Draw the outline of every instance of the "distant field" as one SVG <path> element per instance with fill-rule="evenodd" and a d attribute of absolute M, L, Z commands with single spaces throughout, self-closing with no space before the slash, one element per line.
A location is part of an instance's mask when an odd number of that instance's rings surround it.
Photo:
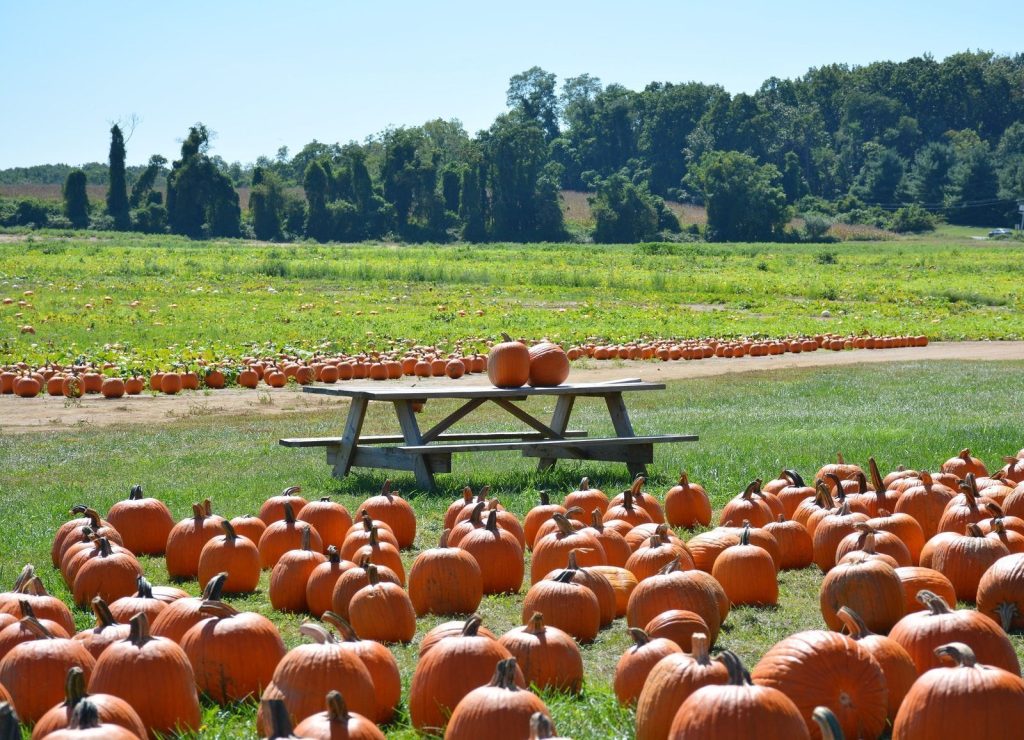
<path fill-rule="evenodd" d="M 593 220 L 590 206 L 587 199 L 591 194 L 583 191 L 561 191 L 563 210 L 567 221 L 579 223 L 588 226 L 593 226 Z M 703 207 L 671 201 L 667 201 L 666 205 L 677 217 L 684 227 L 693 224 L 702 225 L 706 223 L 706 212 Z"/>
<path fill-rule="evenodd" d="M 81 355 L 118 360 L 124 355 L 144 368 L 181 355 L 239 355 L 262 343 L 301 349 L 384 349 L 396 342 L 452 344 L 464 340 L 471 349 L 507 330 L 520 336 L 572 343 L 593 339 L 623 341 L 649 337 L 739 336 L 833 333 L 924 333 L 935 339 L 1019 339 L 1024 337 L 1024 297 L 1019 244 L 975 241 L 965 231 L 925 238 L 834 244 L 670 244 L 598 246 L 586 244 L 490 245 L 298 244 L 270 246 L 237 241 L 193 242 L 179 237 L 87 232 L 13 234 L 0 238 L 0 298 L 14 301 L 0 307 L 0 361 L 66 359 Z M 24 325 L 34 326 L 35 334 L 19 333 Z"/>

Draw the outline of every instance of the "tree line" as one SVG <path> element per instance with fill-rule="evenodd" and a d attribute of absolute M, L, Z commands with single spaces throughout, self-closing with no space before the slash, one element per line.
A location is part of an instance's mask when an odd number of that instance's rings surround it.
<path fill-rule="evenodd" d="M 111 130 L 106 211 L 100 215 L 86 202 L 85 171 L 67 174 L 64 217 L 77 227 L 95 221 L 107 228 L 178 232 L 192 237 L 249 235 L 268 240 L 303 238 L 330 241 L 395 238 L 411 241 L 556 241 L 575 237 L 613 243 L 687 237 L 665 200 L 706 205 L 709 220 L 703 236 L 713 240 L 769 240 L 795 237 L 787 225 L 793 215 L 804 216 L 806 237 L 819 238 L 831 222 L 867 223 L 902 231 L 930 229 L 937 218 L 963 224 L 1010 225 L 1024 192 L 1024 54 L 1009 57 L 981 51 L 958 53 L 938 62 L 930 56 L 854 67 L 840 63 L 812 69 L 797 79 L 768 78 L 755 93 L 730 94 L 718 85 L 699 83 L 652 83 L 638 92 L 585 75 L 561 81 L 538 66 L 512 77 L 507 92 L 508 111 L 473 137 L 456 121 L 438 119 L 419 126 L 389 129 L 360 143 L 326 144 L 314 140 L 292 156 L 285 148 L 248 166 L 227 163 L 209 152 L 210 131 L 201 123 L 191 128 L 174 163 L 155 156 L 145 168 L 124 168 L 124 140 L 117 125 Z M 594 228 L 584 235 L 564 220 L 558 193 L 565 189 L 590 192 Z M 237 187 L 251 188 L 247 212 L 240 210 Z"/>

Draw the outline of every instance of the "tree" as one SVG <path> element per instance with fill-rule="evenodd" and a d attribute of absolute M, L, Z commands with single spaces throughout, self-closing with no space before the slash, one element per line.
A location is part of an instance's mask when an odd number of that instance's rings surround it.
<path fill-rule="evenodd" d="M 110 130 L 111 136 L 109 155 L 109 184 L 106 199 L 107 213 L 113 220 L 115 229 L 124 230 L 130 227 L 129 204 L 127 194 L 127 188 L 125 168 L 125 160 L 126 154 L 123 134 L 119 126 L 115 124 Z"/>
<path fill-rule="evenodd" d="M 167 182 L 167 205 L 168 221 L 172 232 L 185 235 L 195 239 L 212 237 L 235 237 L 239 235 L 241 213 L 236 192 L 231 181 L 217 166 L 208 154 L 210 131 L 200 123 L 190 128 L 189 134 L 182 144 L 181 159 L 174 162 Z"/>
<path fill-rule="evenodd" d="M 659 212 L 655 197 L 648 192 L 645 186 L 634 185 L 623 171 L 597 182 L 595 195 L 588 198 L 596 224 L 593 238 L 596 243 L 629 243 L 652 240 L 657 236 L 659 227 Z"/>
<path fill-rule="evenodd" d="M 86 228 L 89 224 L 90 207 L 87 192 L 87 181 L 85 173 L 80 169 L 69 172 L 63 188 L 64 213 L 74 228 Z"/>
<path fill-rule="evenodd" d="M 486 167 L 480 162 L 473 162 L 463 171 L 460 196 L 460 209 L 459 214 L 463 224 L 462 238 L 471 242 L 481 242 L 487 239 L 487 196 L 485 188 L 486 176 Z"/>
<path fill-rule="evenodd" d="M 1018 121 L 1006 128 L 995 151 L 995 159 L 998 167 L 1001 197 L 1008 199 L 1024 199 L 1024 122 Z"/>
<path fill-rule="evenodd" d="M 864 144 L 867 154 L 854 188 L 854 194 L 870 205 L 892 205 L 899 201 L 898 193 L 905 171 L 903 161 L 895 151 L 875 143 Z"/>
<path fill-rule="evenodd" d="M 524 117 L 537 123 L 543 131 L 546 142 L 550 142 L 559 135 L 558 122 L 558 99 L 556 93 L 556 76 L 537 66 L 535 66 L 510 78 L 507 94 L 507 103 L 510 108 L 520 111 Z"/>
<path fill-rule="evenodd" d="M 146 200 L 155 183 L 158 176 L 167 162 L 166 158 L 158 154 L 151 156 L 147 166 L 133 186 L 129 200 L 129 204 L 131 208 L 137 208 Z"/>
<path fill-rule="evenodd" d="M 942 204 L 949 177 L 949 172 L 953 162 L 953 150 L 948 144 L 937 142 L 930 142 L 917 151 L 910 170 L 907 175 L 907 191 L 912 200 L 919 204 L 931 207 L 936 207 Z"/>
<path fill-rule="evenodd" d="M 957 159 L 951 170 L 947 201 L 947 218 L 951 223 L 984 226 L 1003 223 L 1005 219 L 1006 204 L 999 199 L 999 185 L 998 176 L 987 144 L 982 142 L 959 149 Z"/>
<path fill-rule="evenodd" d="M 250 193 L 249 208 L 252 218 L 253 231 L 257 239 L 268 241 L 278 240 L 281 236 L 285 202 L 283 185 L 277 173 L 258 167 L 254 169 L 252 181 L 253 185 Z"/>
<path fill-rule="evenodd" d="M 710 241 L 769 241 L 779 237 L 788 217 L 785 193 L 780 184 L 781 177 L 775 165 L 759 165 L 755 157 L 736 151 L 713 151 L 706 154 L 688 176 L 693 186 L 702 192 L 707 208 L 707 234 Z"/>
<path fill-rule="evenodd" d="M 808 187 L 805 180 L 798 155 L 791 151 L 784 156 L 784 167 L 782 177 L 782 185 L 786 195 L 787 203 L 792 204 L 799 200 L 808 193 Z"/>
<path fill-rule="evenodd" d="M 313 160 L 307 167 L 303 183 L 307 202 L 307 217 L 305 229 L 306 236 L 324 243 L 330 239 L 331 231 L 331 220 L 327 210 L 327 195 L 328 181 L 326 172 L 319 161 Z"/>

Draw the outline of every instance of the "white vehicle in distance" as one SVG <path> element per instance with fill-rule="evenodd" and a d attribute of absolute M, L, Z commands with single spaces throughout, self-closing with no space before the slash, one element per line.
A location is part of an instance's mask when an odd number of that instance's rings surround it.
<path fill-rule="evenodd" d="M 1012 231 L 1010 229 L 1002 228 L 992 229 L 988 234 L 988 238 L 1001 238 L 1008 237 L 1012 235 Z"/>

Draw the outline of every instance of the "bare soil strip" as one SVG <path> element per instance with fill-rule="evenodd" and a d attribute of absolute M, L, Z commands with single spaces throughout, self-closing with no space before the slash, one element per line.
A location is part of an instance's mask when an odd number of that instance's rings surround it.
<path fill-rule="evenodd" d="M 206 415 L 230 416 L 247 415 L 274 416 L 300 413 L 347 405 L 347 400 L 303 393 L 296 387 L 273 389 L 264 386 L 257 390 L 242 389 L 190 392 L 175 396 L 146 394 L 114 400 L 91 395 L 73 402 L 59 397 L 23 399 L 7 395 L 0 397 L 0 434 L 32 433 L 131 424 L 161 425 Z M 812 353 L 674 362 L 591 361 L 585 366 L 573 368 L 570 382 L 593 382 L 630 377 L 651 381 L 669 381 L 765 370 L 818 367 L 836 367 L 863 364 L 944 360 L 979 361 L 1024 360 L 1024 341 L 1002 342 L 944 342 L 918 348 L 832 352 L 820 350 Z M 397 382 L 410 386 L 433 386 L 451 383 L 487 385 L 486 376 L 473 375 L 456 382 L 445 378 L 403 379 Z"/>

